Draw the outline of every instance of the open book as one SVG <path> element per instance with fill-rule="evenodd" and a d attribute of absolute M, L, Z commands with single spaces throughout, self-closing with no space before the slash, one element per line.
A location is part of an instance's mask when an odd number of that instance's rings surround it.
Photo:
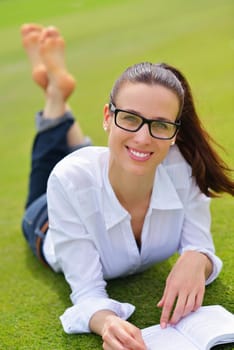
<path fill-rule="evenodd" d="M 208 350 L 215 345 L 234 342 L 234 315 L 223 307 L 219 305 L 214 305 L 210 306 L 205 306 L 201 307 L 196 311 L 183 318 L 176 326 L 169 326 L 165 329 L 161 329 L 160 325 L 151 326 L 142 330 L 143 338 L 147 346 L 147 350 L 204 350 Z"/>

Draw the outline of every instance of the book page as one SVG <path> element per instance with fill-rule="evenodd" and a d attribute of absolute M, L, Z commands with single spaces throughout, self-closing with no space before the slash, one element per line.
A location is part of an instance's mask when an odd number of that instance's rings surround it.
<path fill-rule="evenodd" d="M 143 338 L 147 346 L 147 350 L 157 350 L 161 349 L 166 350 L 173 350 L 177 349 L 184 350 L 198 350 L 197 347 L 196 347 L 177 331 L 174 327 L 170 327 L 170 326 L 165 329 L 161 329 L 160 325 L 154 325 L 156 326 L 149 327 L 142 330 L 142 332 Z"/>
<path fill-rule="evenodd" d="M 211 306 L 204 306 L 199 308 L 196 312 L 192 313 L 180 321 L 175 327 L 200 349 L 208 349 L 212 346 L 223 343 L 234 342 L 234 315 L 221 306 L 219 305 L 213 305 Z"/>

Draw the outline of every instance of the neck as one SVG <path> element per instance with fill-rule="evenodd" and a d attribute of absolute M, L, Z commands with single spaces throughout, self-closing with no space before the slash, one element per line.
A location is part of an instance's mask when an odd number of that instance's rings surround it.
<path fill-rule="evenodd" d="M 154 176 L 137 176 L 130 174 L 126 174 L 122 172 L 121 174 L 111 171 L 111 167 L 109 170 L 109 180 L 114 191 L 120 203 L 127 209 L 133 205 L 137 203 L 149 202 L 152 191 L 154 179 Z"/>

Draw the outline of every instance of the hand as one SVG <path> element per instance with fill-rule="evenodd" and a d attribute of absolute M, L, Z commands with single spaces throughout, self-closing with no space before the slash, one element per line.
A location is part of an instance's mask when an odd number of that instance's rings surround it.
<path fill-rule="evenodd" d="M 128 322 L 123 320 L 115 315 L 109 315 L 106 319 L 102 332 L 103 346 L 103 350 L 147 350 L 146 346 L 142 338 L 141 331 L 135 326 Z"/>
<path fill-rule="evenodd" d="M 160 322 L 162 328 L 165 328 L 169 322 L 169 324 L 176 324 L 181 318 L 198 309 L 202 304 L 205 291 L 205 284 L 206 276 L 212 271 L 212 264 L 207 256 L 201 253 L 194 251 L 188 251 L 181 255 L 172 269 L 167 279 L 165 289 L 162 298 L 157 305 L 158 307 L 162 307 L 162 312 Z"/>

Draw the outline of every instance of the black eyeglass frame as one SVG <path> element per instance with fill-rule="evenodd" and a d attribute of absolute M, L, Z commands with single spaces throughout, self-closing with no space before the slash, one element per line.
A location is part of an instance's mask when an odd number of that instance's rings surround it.
<path fill-rule="evenodd" d="M 170 140 L 173 139 L 178 132 L 181 125 L 181 121 L 179 118 L 176 122 L 172 122 L 156 119 L 147 119 L 139 114 L 125 110 L 116 108 L 116 107 L 112 102 L 110 103 L 109 104 L 109 109 L 113 114 L 114 112 L 114 121 L 116 126 L 126 131 L 131 132 L 135 132 L 139 131 L 144 124 L 147 124 L 148 126 L 149 132 L 152 137 L 156 139 L 166 140 Z M 122 112 L 129 113 L 136 116 L 141 118 L 142 119 L 142 123 L 138 126 L 136 130 L 130 130 L 125 128 L 121 126 L 117 123 L 117 116 L 118 112 Z M 156 121 L 161 122 L 168 124 L 173 125 L 176 127 L 174 134 L 170 137 L 162 137 L 154 136 L 151 131 L 151 124 Z"/>

